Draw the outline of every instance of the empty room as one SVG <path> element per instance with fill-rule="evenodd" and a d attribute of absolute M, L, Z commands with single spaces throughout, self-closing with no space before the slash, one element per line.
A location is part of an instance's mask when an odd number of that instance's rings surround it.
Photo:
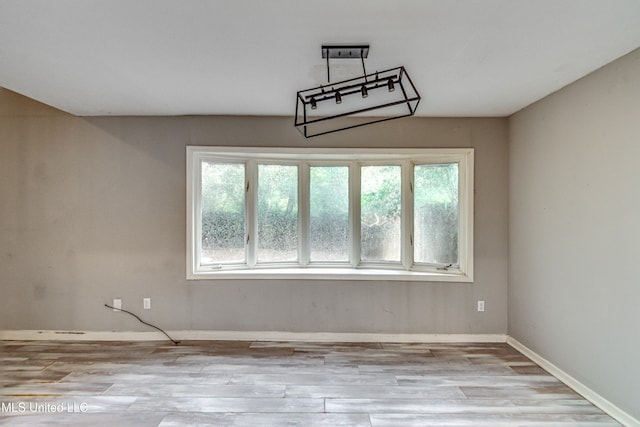
<path fill-rule="evenodd" d="M 400 0 L 396 1 L 198 0 L 1 0 L 0 9 L 0 425 L 261 426 L 640 426 L 640 280 L 634 267 L 640 258 L 640 4 L 637 0 Z"/>

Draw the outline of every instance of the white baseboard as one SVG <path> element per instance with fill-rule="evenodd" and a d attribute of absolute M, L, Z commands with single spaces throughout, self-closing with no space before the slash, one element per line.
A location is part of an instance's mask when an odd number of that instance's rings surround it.
<path fill-rule="evenodd" d="M 505 343 L 507 337 L 503 334 L 419 334 L 403 333 L 399 334 L 377 333 L 344 333 L 322 332 L 292 332 L 270 331 L 226 331 L 204 330 L 185 330 L 181 331 L 166 331 L 174 340 L 209 340 L 254 341 L 306 341 L 321 342 L 325 341 L 344 342 L 393 342 L 416 343 Z M 157 341 L 167 339 L 161 332 L 87 331 L 26 330 L 0 330 L 0 340 L 59 340 L 82 341 Z"/>
<path fill-rule="evenodd" d="M 485 343 L 506 343 L 506 335 L 496 334 L 410 334 L 404 333 L 398 334 L 376 333 L 343 333 L 321 332 L 292 332 L 270 331 L 181 331 L 176 333 L 181 339 L 190 340 L 235 340 L 258 341 L 283 341 L 342 342 L 390 342 L 413 343 L 462 343 L 466 342 Z"/>
<path fill-rule="evenodd" d="M 546 359 L 524 345 L 511 336 L 507 336 L 506 342 L 511 346 L 526 356 L 555 377 L 606 413 L 625 426 L 630 427 L 640 427 L 640 420 L 638 420 L 603 397 Z"/>

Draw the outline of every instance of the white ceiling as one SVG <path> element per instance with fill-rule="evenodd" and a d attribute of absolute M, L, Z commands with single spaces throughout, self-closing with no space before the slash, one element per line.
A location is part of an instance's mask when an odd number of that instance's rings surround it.
<path fill-rule="evenodd" d="M 640 46 L 640 0 L 181 0 L 0 0 L 0 86 L 4 87 L 76 115 L 172 115 L 201 114 L 294 115 L 295 92 L 326 82 L 326 66 L 319 47 L 324 43 L 368 43 L 371 47 L 366 64 L 368 72 L 405 65 L 423 98 L 417 114 L 423 116 L 507 116 Z M 351 60 L 336 60 L 330 64 L 338 77 L 361 72 L 361 63 Z"/>

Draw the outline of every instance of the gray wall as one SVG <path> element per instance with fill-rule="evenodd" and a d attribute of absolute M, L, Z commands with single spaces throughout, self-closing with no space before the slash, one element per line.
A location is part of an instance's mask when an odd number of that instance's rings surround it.
<path fill-rule="evenodd" d="M 151 297 L 153 307 L 144 318 L 169 330 L 188 329 L 254 331 L 428 333 L 507 333 L 507 119 L 402 119 L 305 141 L 293 127 L 292 117 L 142 117 L 77 118 L 4 90 L 0 92 L 0 329 L 149 330 L 131 319 L 102 307 L 116 297 L 123 298 L 123 307 L 142 312 L 142 297 Z M 421 282 L 351 281 L 185 281 L 185 145 L 372 147 L 476 147 L 475 284 Z M 487 312 L 475 312 L 477 299 L 487 300 Z"/>
<path fill-rule="evenodd" d="M 509 334 L 640 420 L 640 280 L 637 269 L 640 254 L 640 49 L 518 113 L 510 119 L 509 164 L 510 249 L 509 268 Z"/>

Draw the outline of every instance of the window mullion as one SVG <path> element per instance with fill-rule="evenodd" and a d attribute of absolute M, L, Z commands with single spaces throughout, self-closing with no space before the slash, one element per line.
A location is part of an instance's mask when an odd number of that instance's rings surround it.
<path fill-rule="evenodd" d="M 306 266 L 309 264 L 310 256 L 310 243 L 309 239 L 310 215 L 310 200 L 309 202 L 310 192 L 309 165 L 307 162 L 301 162 L 298 166 L 299 171 L 298 184 L 298 198 L 299 202 L 298 231 L 299 240 L 298 255 L 299 262 L 301 266 Z"/>
<path fill-rule="evenodd" d="M 401 188 L 402 196 L 401 230 L 402 240 L 402 252 L 401 256 L 402 264 L 405 269 L 410 269 L 413 264 L 413 230 L 414 226 L 413 209 L 413 188 L 414 184 L 413 173 L 413 163 L 405 160 L 402 164 L 402 184 Z"/>
<path fill-rule="evenodd" d="M 360 263 L 361 253 L 361 221 L 360 217 L 361 213 L 361 199 L 360 164 L 357 162 L 351 162 L 350 165 L 349 181 L 350 201 L 350 211 L 349 226 L 351 231 L 350 236 L 350 262 L 353 267 L 357 267 Z"/>
<path fill-rule="evenodd" d="M 246 205 L 246 222 L 247 226 L 246 235 L 246 254 L 248 267 L 251 268 L 255 267 L 257 259 L 257 240 L 258 235 L 257 224 L 257 184 L 258 180 L 257 171 L 257 164 L 255 160 L 248 160 L 245 165 L 246 171 L 246 197 L 245 201 Z"/>

